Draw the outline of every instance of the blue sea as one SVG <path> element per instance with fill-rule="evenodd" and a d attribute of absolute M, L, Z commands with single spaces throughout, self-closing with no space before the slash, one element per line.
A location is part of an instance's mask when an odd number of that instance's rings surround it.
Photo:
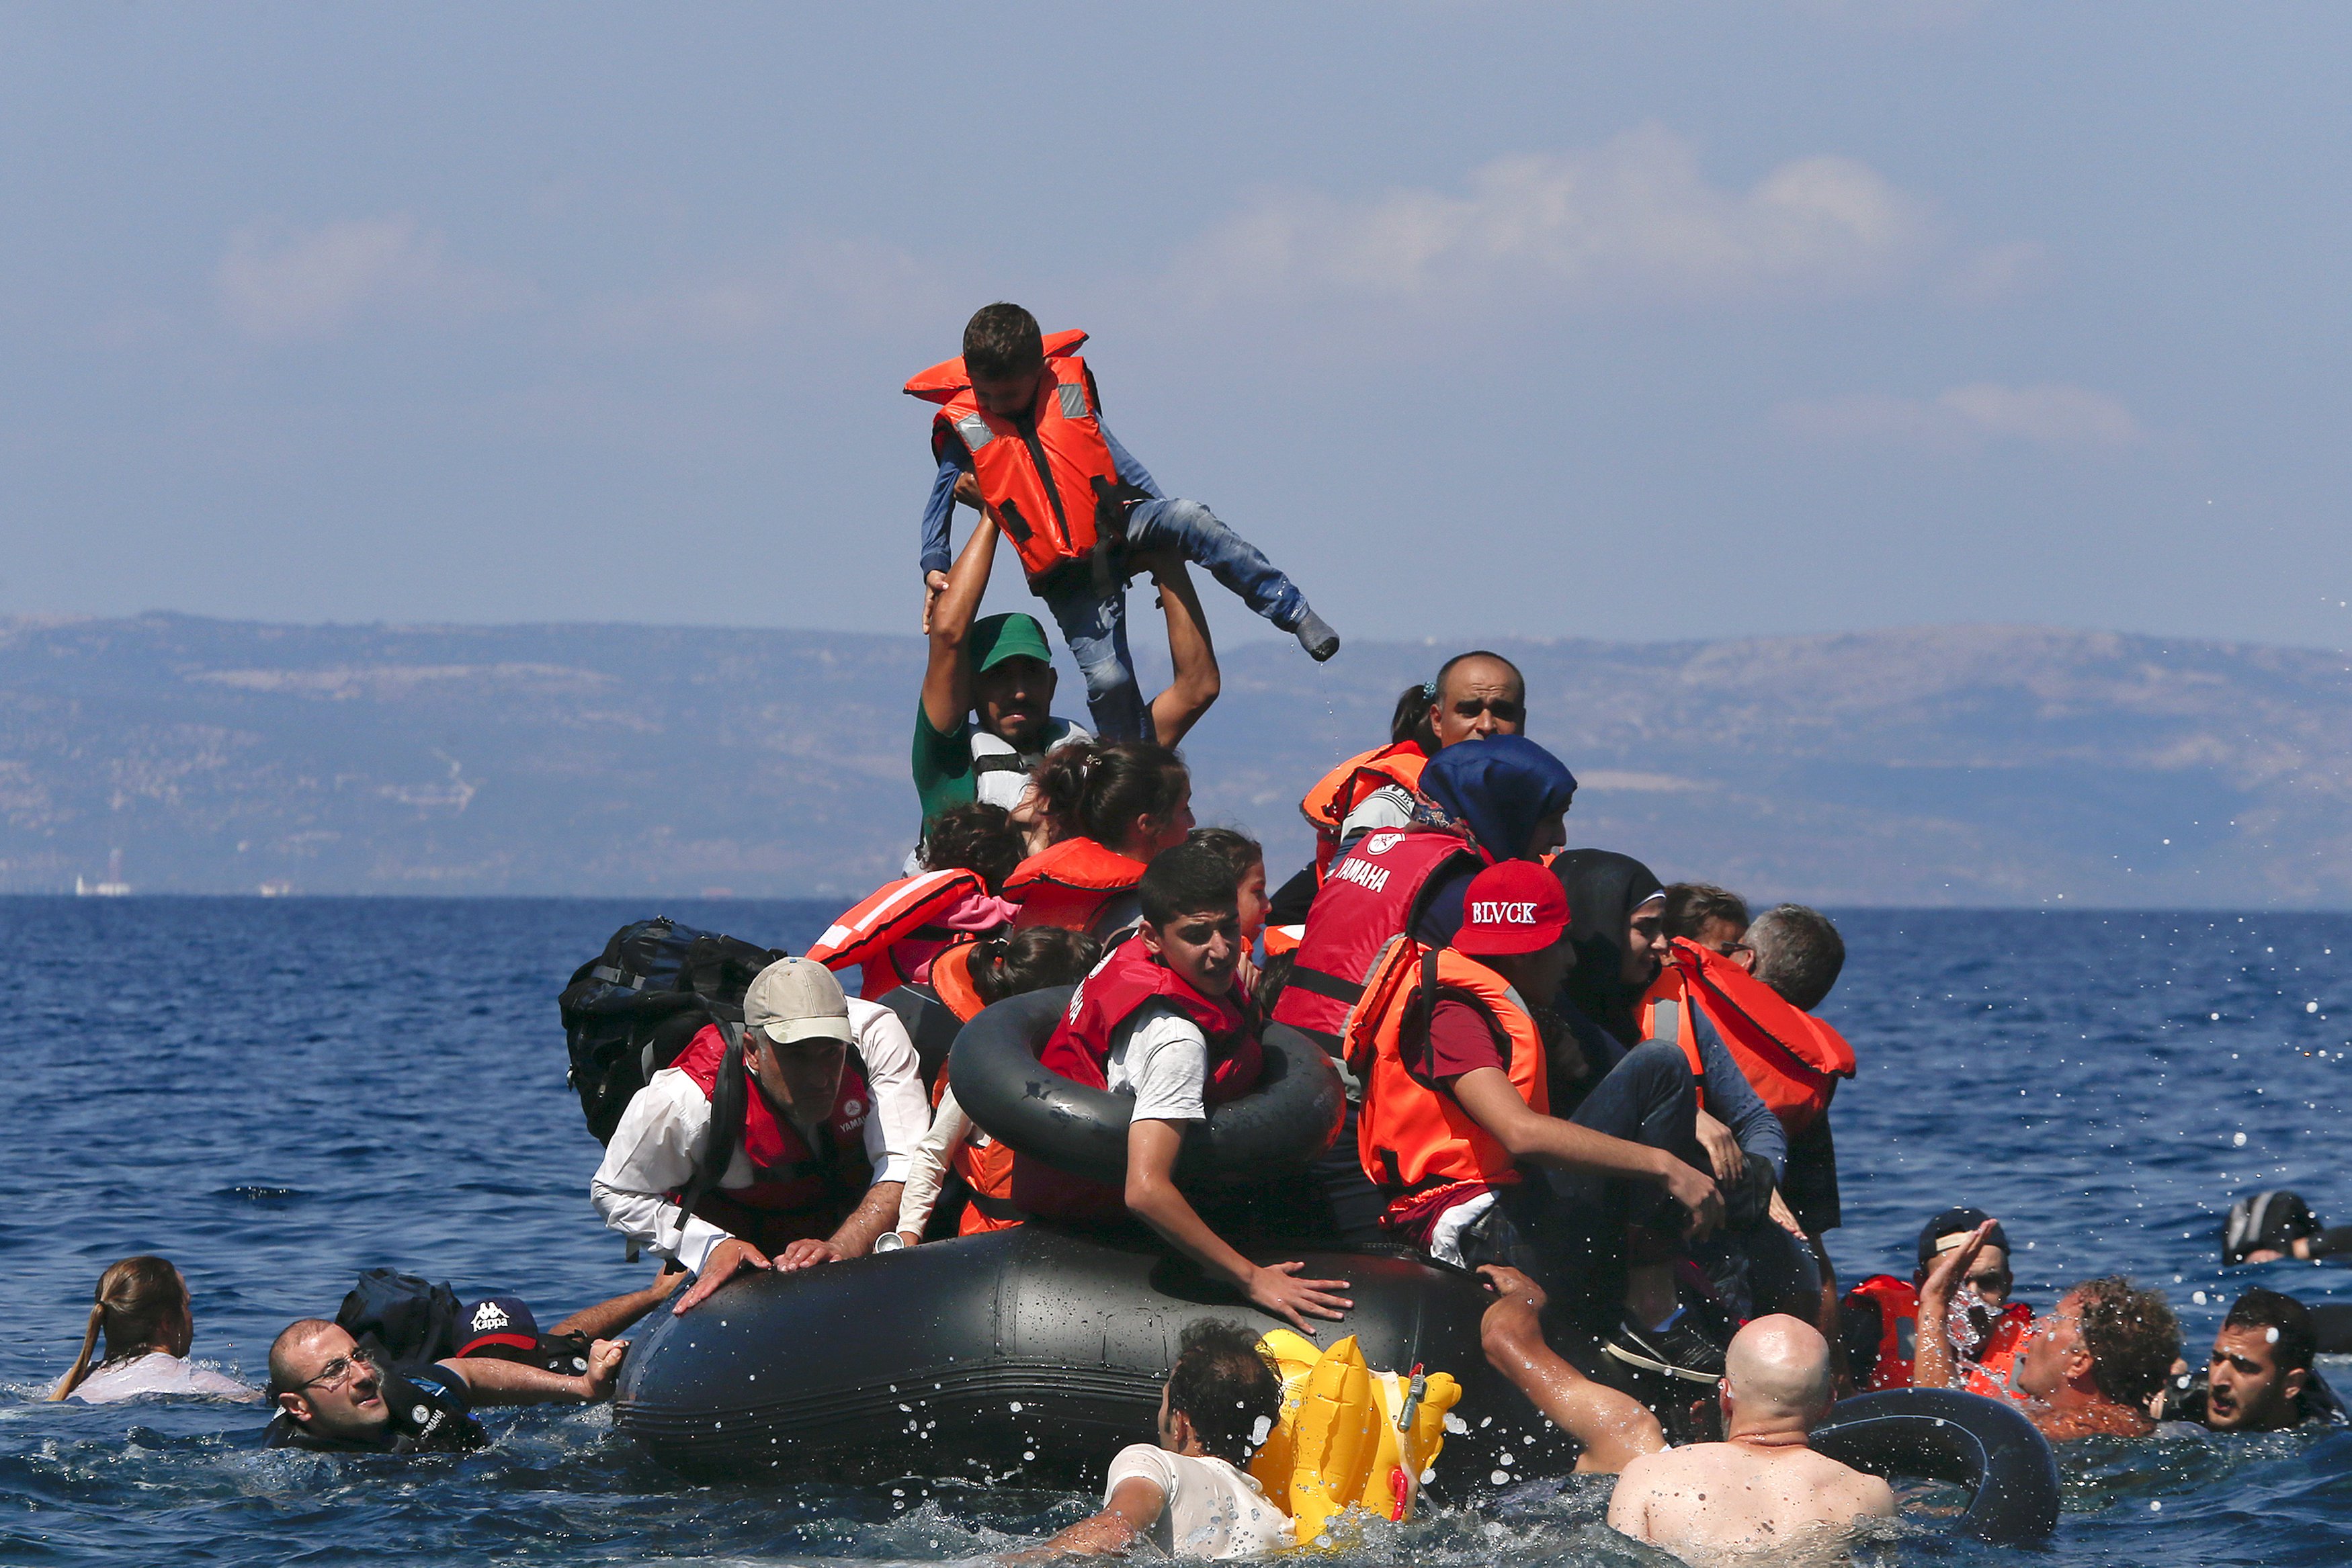
<path fill-rule="evenodd" d="M 548 1320 L 650 1277 L 596 1222 L 585 1193 L 598 1154 L 566 1085 L 555 994 L 617 925 L 655 913 L 799 951 L 835 910 L 792 903 L 131 899 L 0 899 L 8 943 L 0 996 L 10 1102 L 0 1183 L 0 1563 L 220 1564 L 374 1562 L 547 1564 L 961 1560 L 1018 1544 L 1088 1510 L 1081 1495 L 922 1485 L 687 1484 L 649 1463 L 597 1408 L 494 1413 L 495 1445 L 478 1456 L 406 1462 L 260 1451 L 254 1408 L 157 1400 L 95 1408 L 37 1402 L 76 1349 L 96 1275 L 116 1257 L 157 1251 L 176 1260 L 193 1286 L 197 1356 L 260 1382 L 268 1338 L 292 1317 L 331 1313 L 359 1270 L 386 1264 L 454 1283 L 461 1296 L 520 1292 Z M 2352 1298 L 2352 1274 L 2304 1263 L 2220 1273 L 2214 1235 L 2232 1194 L 2292 1185 L 2327 1219 L 2352 1218 L 2345 1104 L 2352 1080 L 2352 915 L 1878 911 L 1841 915 L 1852 958 L 1826 1012 L 1856 1044 L 1863 1067 L 1834 1107 L 1846 1212 L 1832 1249 L 1843 1275 L 1905 1270 L 1923 1218 L 1951 1203 L 1977 1203 L 2006 1220 L 2025 1298 L 2043 1305 L 2074 1279 L 2120 1270 L 2166 1289 L 2200 1354 L 2233 1291 L 2255 1281 L 2312 1298 Z M 1863 1549 L 1871 1563 L 2337 1565 L 2352 1561 L 2352 1436 L 2084 1442 L 2062 1451 L 2067 1511 L 2047 1552 L 2004 1553 L 1908 1526 Z M 1605 1491 L 1586 1487 L 1459 1498 L 1341 1553 L 1359 1562 L 1518 1565 L 1651 1561 L 1597 1524 Z"/>

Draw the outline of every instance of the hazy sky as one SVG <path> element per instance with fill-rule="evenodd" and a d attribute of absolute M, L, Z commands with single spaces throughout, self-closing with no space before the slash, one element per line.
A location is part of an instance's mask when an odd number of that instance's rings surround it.
<path fill-rule="evenodd" d="M 1999 619 L 2333 645 L 2352 642 L 2347 304 L 2352 304 L 2352 9 L 2338 5 L 1895 4 L 1161 5 L 98 5 L 0 7 L 0 612 L 184 612 L 284 620 L 624 620 L 908 630 L 929 411 L 897 390 L 999 296 L 1088 330 L 1112 427 L 1172 491 L 1205 500 L 1285 564 L 1347 633 L 1675 637 Z M 1227 634 L 1258 629 L 1222 600 Z"/>

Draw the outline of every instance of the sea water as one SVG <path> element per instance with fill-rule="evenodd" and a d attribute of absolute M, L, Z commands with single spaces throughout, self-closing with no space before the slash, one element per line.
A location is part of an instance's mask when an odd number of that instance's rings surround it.
<path fill-rule="evenodd" d="M 520 1293 L 547 1321 L 650 1278 L 596 1222 L 585 1189 L 598 1156 L 566 1084 L 555 994 L 620 923 L 656 913 L 798 951 L 835 911 L 782 902 L 1 899 L 0 1051 L 9 1101 L 0 1161 L 0 1563 L 152 1563 L 954 1561 L 1029 1542 L 1091 1508 L 1080 1494 L 924 1483 L 689 1485 L 649 1463 L 598 1407 L 493 1412 L 486 1453 L 413 1461 L 259 1450 L 256 1408 L 163 1400 L 93 1408 L 37 1402 L 78 1345 L 93 1283 L 108 1261 L 140 1251 L 172 1257 L 193 1287 L 197 1356 L 260 1382 L 268 1338 L 294 1316 L 331 1313 L 360 1269 L 386 1264 L 453 1282 L 460 1294 Z M 1831 1246 L 1843 1275 L 1908 1271 L 1916 1228 L 1939 1207 L 1970 1202 L 2005 1220 L 2021 1296 L 2042 1308 L 2072 1280 L 2119 1270 L 2166 1290 L 2200 1355 L 2233 1291 L 2255 1281 L 2312 1298 L 2352 1298 L 2352 1272 L 2303 1263 L 2221 1272 L 2215 1232 L 2233 1194 L 2291 1185 L 2326 1218 L 2352 1220 L 2345 1104 L 2352 1091 L 2352 916 L 1854 911 L 1839 915 L 1852 956 L 1826 1012 L 1855 1044 L 1863 1065 L 1833 1111 L 1846 1218 Z M 2067 1509 L 2049 1553 L 2003 1553 L 1905 1526 L 1864 1549 L 1876 1562 L 2319 1565 L 2352 1563 L 2352 1435 L 2079 1442 L 2061 1451 Z M 1339 1554 L 1343 1563 L 1547 1565 L 1643 1560 L 1599 1525 L 1604 1486 L 1509 1487 L 1444 1500 L 1402 1531 L 1382 1527 Z"/>

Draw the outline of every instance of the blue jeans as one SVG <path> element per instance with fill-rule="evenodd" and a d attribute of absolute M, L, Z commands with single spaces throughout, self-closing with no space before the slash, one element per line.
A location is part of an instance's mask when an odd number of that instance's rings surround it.
<path fill-rule="evenodd" d="M 1100 595 L 1084 578 L 1047 594 L 1045 599 L 1084 674 L 1095 731 L 1104 741 L 1154 738 L 1150 712 L 1136 680 L 1127 636 L 1125 589 L 1126 557 L 1143 549 L 1171 549 L 1206 570 L 1258 614 L 1286 631 L 1295 631 L 1308 611 L 1305 596 L 1258 549 L 1229 528 L 1205 505 L 1171 497 L 1139 502 L 1128 515 L 1125 541 L 1109 562 L 1114 586 Z"/>

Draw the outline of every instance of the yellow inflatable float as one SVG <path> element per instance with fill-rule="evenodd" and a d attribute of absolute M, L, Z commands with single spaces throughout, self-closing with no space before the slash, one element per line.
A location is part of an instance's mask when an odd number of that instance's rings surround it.
<path fill-rule="evenodd" d="M 1391 1521 L 1409 1520 L 1422 1483 L 1442 1450 L 1446 1416 L 1462 1396 L 1457 1381 L 1446 1374 L 1377 1372 L 1368 1368 L 1353 1335 L 1324 1348 L 1288 1330 L 1276 1330 L 1259 1342 L 1282 1373 L 1284 1396 L 1280 1420 L 1249 1466 L 1265 1493 L 1290 1515 L 1298 1545 L 1330 1545 L 1328 1521 L 1352 1506 Z"/>

